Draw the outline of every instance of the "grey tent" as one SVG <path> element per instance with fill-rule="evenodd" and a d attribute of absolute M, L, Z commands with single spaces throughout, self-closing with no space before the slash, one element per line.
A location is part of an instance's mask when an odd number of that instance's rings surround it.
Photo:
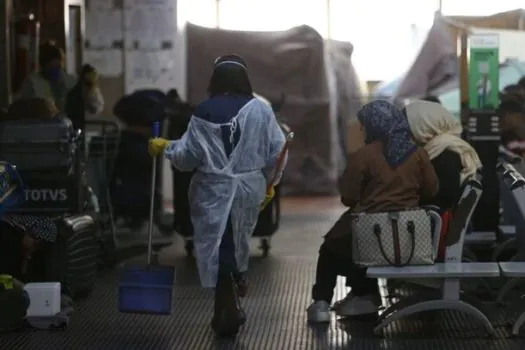
<path fill-rule="evenodd" d="M 251 80 L 255 91 L 271 100 L 277 100 L 283 93 L 287 98 L 281 112 L 296 135 L 290 151 L 289 163 L 283 181 L 283 192 L 290 194 L 334 194 L 337 190 L 337 178 L 344 163 L 344 134 L 340 132 L 347 118 L 359 107 L 354 98 L 358 95 L 356 77 L 350 62 L 352 48 L 351 44 L 334 42 L 328 43 L 311 27 L 301 26 L 286 31 L 268 32 L 256 32 L 236 31 L 207 28 L 189 24 L 187 30 L 188 56 L 188 97 L 190 102 L 196 104 L 206 97 L 206 87 L 212 72 L 212 62 L 218 56 L 230 53 L 236 53 L 244 57 L 247 63 Z"/>
<path fill-rule="evenodd" d="M 428 34 L 427 38 L 414 62 L 397 88 L 393 96 L 393 100 L 401 100 L 416 97 L 421 97 L 425 95 L 431 90 L 443 84 L 457 76 L 458 72 L 458 67 L 456 51 L 456 44 L 449 31 L 447 24 L 441 15 L 436 14 L 433 25 Z"/>

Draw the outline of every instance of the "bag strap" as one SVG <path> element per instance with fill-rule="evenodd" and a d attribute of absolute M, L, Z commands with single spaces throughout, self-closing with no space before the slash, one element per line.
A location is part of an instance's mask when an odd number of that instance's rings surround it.
<path fill-rule="evenodd" d="M 381 227 L 379 224 L 375 224 L 373 228 L 374 235 L 376 236 L 381 253 L 383 257 L 390 265 L 398 267 L 402 267 L 410 264 L 413 258 L 415 251 L 415 225 L 413 221 L 407 221 L 407 231 L 409 232 L 411 240 L 411 249 L 410 254 L 406 262 L 403 263 L 399 262 L 393 261 L 387 257 L 383 244 L 381 237 Z M 392 219 L 392 225 L 396 225 L 397 229 L 398 221 L 396 217 Z"/>

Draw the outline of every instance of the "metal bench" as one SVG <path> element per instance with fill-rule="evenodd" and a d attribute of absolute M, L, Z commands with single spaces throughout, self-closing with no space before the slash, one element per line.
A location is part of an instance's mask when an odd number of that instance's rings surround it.
<path fill-rule="evenodd" d="M 441 280 L 441 290 L 431 294 L 427 293 L 415 294 L 405 298 L 393 304 L 380 315 L 378 324 L 374 332 L 379 332 L 389 324 L 406 316 L 426 311 L 448 309 L 461 311 L 471 315 L 480 320 L 490 334 L 494 334 L 494 329 L 491 323 L 484 313 L 470 303 L 461 300 L 460 278 L 500 277 L 500 271 L 497 263 L 471 262 L 462 262 L 463 246 L 468 225 L 482 193 L 481 176 L 480 175 L 467 181 L 466 185 L 452 218 L 446 238 L 445 262 L 432 265 L 422 266 L 390 267 L 372 267 L 367 269 L 367 276 L 372 278 L 404 279 L 409 278 Z"/>
<path fill-rule="evenodd" d="M 525 262 L 500 262 L 499 267 L 501 271 L 502 276 L 512 278 L 513 280 L 518 279 L 525 279 Z M 512 333 L 515 337 L 518 335 L 522 325 L 525 323 L 525 309 L 515 322 L 512 328 Z"/>
<path fill-rule="evenodd" d="M 514 239 L 509 241 L 508 245 L 514 245 L 517 249 L 517 254 L 511 260 L 521 265 L 525 271 L 525 179 L 511 164 L 501 164 L 499 176 L 504 186 L 502 186 L 501 195 L 506 206 L 505 209 L 512 218 L 514 222 L 516 235 Z M 514 273 L 507 273 L 502 269 L 503 276 L 510 278 L 500 290 L 498 294 L 497 301 L 502 304 L 509 292 L 520 284 L 522 284 L 525 280 L 519 276 L 515 276 Z M 502 265 L 507 267 L 514 265 Z"/>

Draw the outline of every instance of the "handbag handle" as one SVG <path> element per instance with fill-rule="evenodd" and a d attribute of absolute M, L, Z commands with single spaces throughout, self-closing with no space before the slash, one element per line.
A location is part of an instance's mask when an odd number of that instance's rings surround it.
<path fill-rule="evenodd" d="M 376 237 L 377 238 L 380 251 L 384 259 L 391 265 L 397 267 L 403 267 L 407 265 L 412 261 L 415 251 L 415 225 L 413 221 L 407 221 L 407 230 L 411 237 L 411 251 L 409 256 L 406 262 L 398 264 L 392 261 L 388 258 L 383 246 L 383 243 L 381 239 L 381 228 L 379 224 L 375 224 L 373 230 Z"/>

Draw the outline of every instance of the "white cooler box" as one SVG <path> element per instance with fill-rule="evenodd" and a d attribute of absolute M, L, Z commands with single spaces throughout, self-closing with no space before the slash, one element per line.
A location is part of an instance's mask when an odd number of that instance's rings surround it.
<path fill-rule="evenodd" d="M 50 282 L 48 283 L 29 283 L 24 286 L 24 290 L 29 294 L 30 304 L 26 316 L 29 317 L 45 317 L 57 315 L 61 310 L 61 284 L 58 282 Z"/>

